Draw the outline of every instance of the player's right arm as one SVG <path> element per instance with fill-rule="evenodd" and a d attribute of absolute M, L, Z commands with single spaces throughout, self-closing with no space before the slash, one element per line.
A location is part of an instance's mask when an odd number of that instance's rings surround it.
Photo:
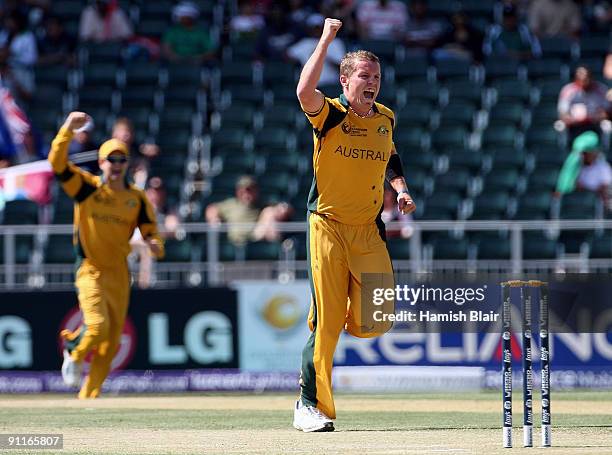
<path fill-rule="evenodd" d="M 306 113 L 315 113 L 321 110 L 324 103 L 324 95 L 316 89 L 326 58 L 328 48 L 335 37 L 342 24 L 340 20 L 330 18 L 326 18 L 322 34 L 320 39 L 313 53 L 303 67 L 297 87 L 296 93 L 302 107 Z"/>
<path fill-rule="evenodd" d="M 89 116 L 82 112 L 71 112 L 66 119 L 52 143 L 48 158 L 54 173 L 66 193 L 78 202 L 82 202 L 86 198 L 93 193 L 97 187 L 97 179 L 89 173 L 79 168 L 68 160 L 68 149 L 75 130 L 81 128 L 89 120 Z"/>

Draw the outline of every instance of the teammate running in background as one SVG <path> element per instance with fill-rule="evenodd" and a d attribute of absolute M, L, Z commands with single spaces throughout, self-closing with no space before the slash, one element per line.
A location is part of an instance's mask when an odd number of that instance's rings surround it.
<path fill-rule="evenodd" d="M 385 177 L 396 192 L 399 210 L 408 214 L 416 209 L 408 192 L 400 160 L 393 143 L 394 114 L 391 110 L 375 101 L 380 88 L 381 74 L 379 60 L 373 53 L 362 50 L 346 54 L 340 64 L 340 81 L 343 93 L 337 98 L 329 98 L 316 89 L 326 57 L 327 50 L 342 25 L 341 21 L 327 18 L 318 45 L 303 68 L 297 88 L 297 96 L 314 132 L 314 177 L 308 201 L 308 255 L 312 297 L 308 322 L 312 332 L 303 351 L 300 381 L 301 395 L 295 405 L 293 427 L 303 431 L 334 431 L 333 420 L 336 416 L 331 385 L 331 375 L 334 351 L 342 329 L 357 337 L 379 336 L 391 327 L 387 325 L 377 329 L 362 325 L 361 287 L 363 273 L 381 274 L 383 287 L 393 287 L 393 271 L 385 240 L 385 229 L 380 216 L 382 208 Z"/>
<path fill-rule="evenodd" d="M 77 396 L 82 399 L 99 397 L 102 385 L 110 370 L 111 362 L 118 348 L 129 302 L 130 281 L 127 260 L 130 250 L 129 241 L 135 229 L 139 228 L 153 255 L 161 258 L 164 252 L 163 243 L 158 235 L 155 214 L 143 191 L 128 183 L 126 179 L 129 153 L 126 144 L 116 139 L 110 139 L 102 144 L 97 155 L 102 176 L 94 176 L 68 161 L 68 148 L 75 131 L 83 127 L 91 117 L 82 112 L 71 112 L 52 143 L 48 159 L 58 180 L 67 194 L 75 200 L 74 223 L 74 244 L 77 254 L 78 269 L 75 283 L 84 324 L 75 333 L 65 330 L 60 333 L 66 344 L 62 369 L 62 375 L 65 383 L 73 387 L 80 386 L 83 361 L 89 352 L 95 349 L 89 372 Z"/>

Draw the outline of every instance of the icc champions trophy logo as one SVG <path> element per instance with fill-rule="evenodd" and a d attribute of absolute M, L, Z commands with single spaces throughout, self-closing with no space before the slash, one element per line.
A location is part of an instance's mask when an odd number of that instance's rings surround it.
<path fill-rule="evenodd" d="M 111 364 L 111 371 L 119 370 L 125 368 L 131 360 L 134 354 L 136 347 L 136 330 L 128 315 L 126 317 L 121 336 L 120 344 Z M 78 330 L 83 323 L 82 314 L 78 307 L 73 307 L 66 315 L 61 323 L 60 330 L 67 329 L 74 332 Z M 88 372 L 94 350 L 85 357 L 84 365 L 84 370 Z M 64 349 L 63 341 L 60 336 L 58 340 L 58 348 L 60 352 Z"/>

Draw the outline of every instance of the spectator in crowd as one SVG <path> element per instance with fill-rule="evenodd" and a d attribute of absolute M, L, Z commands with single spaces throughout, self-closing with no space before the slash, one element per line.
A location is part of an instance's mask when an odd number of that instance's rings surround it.
<path fill-rule="evenodd" d="M 518 16 L 521 21 L 525 21 L 526 20 L 529 7 L 533 0 L 502 0 L 502 8 L 505 8 L 507 6 L 511 6 L 515 8 Z"/>
<path fill-rule="evenodd" d="M 0 17 L 5 16 L 15 11 L 18 11 L 28 18 L 31 26 L 35 27 L 39 24 L 42 17 L 46 15 L 51 4 L 51 0 L 0 0 Z"/>
<path fill-rule="evenodd" d="M 237 40 L 247 40 L 254 39 L 263 28 L 265 25 L 264 16 L 256 12 L 253 3 L 249 0 L 240 0 L 238 3 L 238 14 L 232 17 L 229 24 L 229 29 L 232 39 Z"/>
<path fill-rule="evenodd" d="M 176 212 L 169 207 L 167 201 L 167 190 L 161 177 L 154 176 L 149 179 L 146 186 L 145 193 L 155 212 L 157 224 L 160 231 L 160 237 L 165 240 L 170 239 L 180 239 L 184 238 L 184 232 L 180 233 L 180 220 Z M 136 230 L 130 241 L 133 253 L 138 256 L 139 264 L 139 268 L 138 283 L 140 288 L 147 288 L 152 284 L 153 258 L 149 253 L 149 248 L 147 243 L 142 237 L 141 232 Z"/>
<path fill-rule="evenodd" d="M 108 41 L 124 41 L 130 38 L 133 34 L 133 30 L 126 14 L 120 6 L 118 6 L 116 0 L 96 0 L 93 4 L 86 7 L 83 11 L 81 15 L 79 27 L 79 38 L 83 41 L 103 42 Z"/>
<path fill-rule="evenodd" d="M 306 2 L 303 0 L 288 0 L 288 10 L 287 15 L 295 25 L 302 29 L 306 29 L 306 21 L 310 15 L 314 13 L 313 8 L 307 3 L 314 3 L 312 2 Z"/>
<path fill-rule="evenodd" d="M 401 223 L 400 229 L 387 227 L 386 232 L 386 238 L 410 238 L 414 230 L 412 226 L 412 216 L 409 214 L 404 214 L 399 211 L 395 191 L 386 185 L 383 198 L 383 210 L 381 213 L 381 219 L 386 224 L 390 222 L 397 222 Z"/>
<path fill-rule="evenodd" d="M 605 59 L 603 73 L 605 78 L 609 80 L 612 80 L 612 46 L 609 50 Z"/>
<path fill-rule="evenodd" d="M 281 3 L 273 3 L 268 12 L 265 19 L 266 26 L 262 30 L 257 39 L 256 48 L 256 60 L 281 60 L 285 58 L 287 49 L 298 39 L 300 31 L 290 18 L 286 18 L 286 11 Z"/>
<path fill-rule="evenodd" d="M 403 40 L 406 32 L 406 27 L 408 20 L 408 15 L 405 3 L 397 0 L 366 0 L 356 5 L 356 13 L 359 37 L 363 40 L 378 40 L 399 41 Z"/>
<path fill-rule="evenodd" d="M 427 54 L 434 46 L 444 30 L 444 24 L 440 21 L 429 17 L 427 0 L 415 0 L 410 4 L 409 11 L 409 17 L 406 28 L 405 44 L 410 54 Z"/>
<path fill-rule="evenodd" d="M 599 32 L 608 33 L 612 25 L 612 1 L 608 0 L 583 0 L 583 4 L 582 8 L 584 17 L 585 28 L 587 33 Z"/>
<path fill-rule="evenodd" d="M 573 143 L 572 151 L 566 159 L 558 178 L 555 196 L 558 196 L 576 191 L 591 191 L 597 193 L 602 199 L 606 207 L 609 207 L 608 200 L 608 192 L 612 179 L 612 169 L 606 160 L 604 155 L 600 153 L 600 145 L 599 138 L 595 132 L 587 131 L 578 136 Z"/>
<path fill-rule="evenodd" d="M 288 220 L 292 213 L 291 207 L 285 202 L 264 207 L 260 204 L 258 186 L 254 178 L 250 176 L 242 176 L 237 180 L 235 197 L 230 198 L 220 202 L 208 205 L 205 214 L 207 222 L 214 224 L 222 222 L 237 223 L 257 223 L 253 229 L 233 226 L 228 233 L 229 241 L 240 247 L 250 240 L 259 241 L 259 240 L 274 241 L 279 240 L 280 236 L 277 227 L 278 222 Z"/>
<path fill-rule="evenodd" d="M 460 11 L 452 15 L 450 29 L 440 37 L 437 44 L 438 48 L 434 50 L 433 56 L 436 60 L 451 59 L 458 59 L 481 62 L 483 55 L 483 43 L 484 37 L 482 32 L 470 24 L 468 16 L 464 12 Z"/>
<path fill-rule="evenodd" d="M 133 179 L 136 186 L 142 189 L 144 188 L 150 173 L 151 161 L 155 159 L 159 154 L 160 150 L 158 145 L 151 143 L 146 143 L 138 144 L 135 140 L 133 123 L 128 118 L 124 117 L 118 117 L 115 122 L 112 129 L 112 138 L 118 139 L 125 143 L 130 151 L 131 160 L 129 174 Z"/>
<path fill-rule="evenodd" d="M 489 39 L 490 53 L 498 56 L 502 56 L 520 60 L 526 60 L 531 58 L 540 54 L 539 45 L 538 41 L 531 33 L 527 25 L 519 20 L 517 8 L 512 4 L 505 4 L 503 8 L 503 20 L 501 25 L 496 24 L 492 26 L 489 32 Z"/>
<path fill-rule="evenodd" d="M 568 131 L 568 141 L 570 145 L 577 136 L 586 131 L 593 131 L 600 132 L 600 122 L 607 118 L 610 107 L 610 103 L 606 98 L 607 87 L 598 81 L 593 81 L 590 69 L 584 66 L 579 66 L 575 72 L 574 81 L 564 86 L 560 93 L 558 101 L 558 111 L 560 120 L 564 123 Z"/>
<path fill-rule="evenodd" d="M 148 181 L 146 187 L 145 192 L 155 211 L 157 216 L 157 222 L 161 232 L 161 237 L 166 239 L 171 238 L 176 238 L 180 224 L 180 220 L 176 211 L 168 206 L 167 195 L 167 190 L 162 178 L 157 176 L 153 176 Z"/>
<path fill-rule="evenodd" d="M 30 100 L 35 88 L 35 81 L 33 67 L 37 60 L 38 55 L 35 36 L 28 28 L 27 17 L 18 10 L 14 10 L 4 20 L 4 30 L 0 31 L 0 69 L 1 85 L 9 89 L 18 104 L 22 107 Z"/>
<path fill-rule="evenodd" d="M 287 56 L 291 59 L 298 62 L 303 66 L 313 53 L 319 41 L 323 29 L 324 17 L 319 14 L 311 14 L 306 21 L 308 32 L 308 36 L 303 38 L 291 46 L 287 51 Z M 332 85 L 337 85 L 339 80 L 339 64 L 346 52 L 345 46 L 342 40 L 337 38 L 329 46 L 319 82 L 319 86 Z"/>
<path fill-rule="evenodd" d="M 198 8 L 191 2 L 185 1 L 178 4 L 174 7 L 172 13 L 175 24 L 164 33 L 162 40 L 162 52 L 165 58 L 174 62 L 180 62 L 200 64 L 212 60 L 216 57 L 216 46 L 211 37 L 209 32 L 196 23 L 200 13 Z"/>
<path fill-rule="evenodd" d="M 529 29 L 539 38 L 555 37 L 559 36 L 571 38 L 578 38 L 582 26 L 581 13 L 579 8 L 573 0 L 532 0 L 528 10 Z"/>
<path fill-rule="evenodd" d="M 323 0 L 321 7 L 321 14 L 325 17 L 335 18 L 342 21 L 343 25 L 337 36 L 344 39 L 347 42 L 357 41 L 358 38 L 355 14 L 355 0 Z"/>
<path fill-rule="evenodd" d="M 7 79 L 3 77 L 7 68 L 0 67 L 0 166 L 5 167 L 18 164 L 23 164 L 43 158 L 46 152 L 43 148 L 39 136 L 35 135 L 31 124 L 25 112 L 17 103 L 11 92 L 3 83 Z"/>
<path fill-rule="evenodd" d="M 76 39 L 65 31 L 62 21 L 57 16 L 48 16 L 45 20 L 43 33 L 38 40 L 38 65 L 50 65 L 54 64 L 72 66 L 75 64 L 75 59 Z"/>

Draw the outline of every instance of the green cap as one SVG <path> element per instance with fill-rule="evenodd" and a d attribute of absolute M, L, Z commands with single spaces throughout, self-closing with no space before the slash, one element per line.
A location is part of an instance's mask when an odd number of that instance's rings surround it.
<path fill-rule="evenodd" d="M 595 150 L 599 150 L 599 137 L 594 131 L 588 131 L 583 133 L 576 138 L 573 143 L 572 150 L 578 152 L 582 152 Z"/>

